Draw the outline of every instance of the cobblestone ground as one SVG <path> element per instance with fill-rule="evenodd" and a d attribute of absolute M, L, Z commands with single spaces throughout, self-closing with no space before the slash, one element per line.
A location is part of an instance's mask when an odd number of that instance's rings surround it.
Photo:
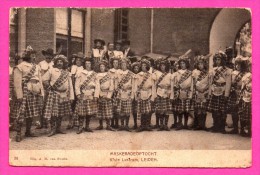
<path fill-rule="evenodd" d="M 173 130 L 169 131 L 159 131 L 143 132 L 139 133 L 135 132 L 117 131 L 113 132 L 104 130 L 98 131 L 94 131 L 94 133 L 87 133 L 85 132 L 80 135 L 76 134 L 77 128 L 70 130 L 66 130 L 67 121 L 63 121 L 62 128 L 67 134 L 61 135 L 56 135 L 52 137 L 47 137 L 50 129 L 35 130 L 35 125 L 32 129 L 33 133 L 37 134 L 40 137 L 32 138 L 25 138 L 19 143 L 15 142 L 15 132 L 11 131 L 10 134 L 10 149 L 15 150 L 46 150 L 50 149 L 69 150 L 83 150 L 81 149 L 89 150 L 93 149 L 100 150 L 127 150 L 131 149 L 154 150 L 205 150 L 203 149 L 212 150 L 219 150 L 223 149 L 234 150 L 244 150 L 251 149 L 251 139 L 239 136 L 240 135 L 233 135 L 201 131 L 183 130 L 177 131 Z M 98 125 L 98 120 L 92 119 L 90 128 L 95 129 Z M 207 127 L 212 126 L 212 119 L 211 115 L 207 115 Z M 170 115 L 169 126 L 172 124 L 173 120 L 172 114 Z M 132 116 L 130 122 L 130 127 L 134 126 Z M 230 117 L 228 117 L 227 121 L 228 125 L 232 123 Z M 155 124 L 155 115 L 152 118 L 152 124 Z M 226 130 L 230 130 L 228 127 Z"/>

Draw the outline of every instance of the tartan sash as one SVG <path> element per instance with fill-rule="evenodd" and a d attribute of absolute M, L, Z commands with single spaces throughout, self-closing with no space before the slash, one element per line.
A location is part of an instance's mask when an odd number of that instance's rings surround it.
<path fill-rule="evenodd" d="M 244 73 L 240 72 L 235 78 L 235 82 L 236 84 L 239 83 L 244 75 Z"/>
<path fill-rule="evenodd" d="M 226 70 L 226 68 L 224 67 L 219 68 L 221 69 L 216 69 L 215 74 L 213 78 L 213 81 L 217 81 L 220 77 L 221 76 L 223 76 L 223 74 Z"/>
<path fill-rule="evenodd" d="M 65 83 L 68 79 L 69 72 L 65 71 L 66 70 L 61 70 L 61 74 L 60 75 L 56 81 L 51 87 L 51 84 L 48 88 L 48 90 L 52 90 L 55 91 Z"/>
<path fill-rule="evenodd" d="M 146 73 L 144 78 L 143 79 L 143 80 L 139 86 L 138 85 L 137 93 L 139 96 L 140 92 L 140 91 L 143 87 L 145 83 L 148 79 L 149 77 L 149 73 Z"/>
<path fill-rule="evenodd" d="M 26 106 L 26 100 L 28 92 L 28 90 L 27 83 L 29 82 L 36 70 L 36 64 L 33 64 L 33 66 L 30 70 L 28 74 L 24 77 L 23 82 L 22 80 L 23 94 L 22 103 L 19 109 L 17 114 L 17 118 L 20 119 L 20 117 L 24 114 Z"/>
<path fill-rule="evenodd" d="M 208 75 L 205 71 L 201 71 L 198 77 L 197 81 L 201 81 L 202 80 Z"/>
<path fill-rule="evenodd" d="M 108 74 L 106 75 L 102 78 L 100 80 L 100 84 L 102 84 L 109 80 L 110 78 Z"/>
<path fill-rule="evenodd" d="M 117 88 L 114 92 L 114 96 L 117 97 L 119 90 L 120 90 L 124 87 L 122 86 L 129 81 L 131 77 L 131 75 L 130 77 L 131 73 L 129 70 L 128 73 L 123 77 L 119 83 Z"/>
<path fill-rule="evenodd" d="M 88 85 L 93 78 L 96 74 L 95 72 L 92 72 L 91 75 L 89 75 L 85 81 L 84 81 L 80 87 L 80 91 L 84 90 Z"/>
<path fill-rule="evenodd" d="M 186 70 L 182 75 L 178 83 L 179 85 L 183 83 L 191 74 L 192 73 L 188 70 Z"/>
<path fill-rule="evenodd" d="M 166 72 L 162 74 L 159 78 L 156 84 L 157 89 L 158 87 L 158 86 L 163 79 L 167 74 L 167 72 Z"/>

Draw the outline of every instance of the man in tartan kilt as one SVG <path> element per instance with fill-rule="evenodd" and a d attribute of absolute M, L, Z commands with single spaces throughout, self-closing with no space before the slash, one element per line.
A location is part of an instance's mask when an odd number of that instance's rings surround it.
<path fill-rule="evenodd" d="M 178 97 L 176 101 L 176 108 L 178 112 L 178 116 L 179 120 L 177 125 L 176 130 L 186 129 L 190 129 L 188 127 L 188 123 L 189 113 L 192 109 L 192 105 L 193 87 L 192 71 L 188 70 L 189 66 L 189 61 L 187 55 L 185 54 L 179 58 L 178 64 L 180 65 L 180 69 L 176 72 L 175 77 L 174 84 L 176 84 L 176 90 L 178 94 Z M 184 126 L 182 123 L 182 119 L 184 115 Z"/>
<path fill-rule="evenodd" d="M 48 86 L 47 91 L 48 89 L 48 94 L 44 111 L 44 116 L 49 123 L 50 121 L 51 127 L 51 131 L 49 135 L 48 136 L 50 137 L 56 134 L 65 134 L 65 133 L 61 131 L 61 126 L 62 118 L 67 116 L 68 117 L 72 114 L 71 107 L 71 103 L 74 99 L 74 94 L 72 82 L 71 78 L 71 74 L 67 71 L 67 67 L 68 63 L 67 58 L 63 55 L 58 55 L 54 57 L 54 64 L 53 68 L 44 75 L 43 78 Z"/>
<path fill-rule="evenodd" d="M 239 109 L 237 104 L 238 100 L 240 97 L 240 93 L 242 85 L 242 80 L 243 76 L 247 73 L 247 62 L 242 60 L 242 58 L 243 57 L 239 56 L 234 59 L 234 66 L 235 70 L 231 72 L 231 88 L 230 95 L 228 99 L 227 106 L 227 113 L 232 115 L 233 129 L 227 133 L 232 134 L 237 134 L 239 133 L 238 128 L 238 120 L 239 122 L 238 111 Z"/>
<path fill-rule="evenodd" d="M 240 97 L 238 101 L 239 106 L 239 110 L 238 112 L 240 120 L 241 128 L 240 135 L 242 136 L 251 137 L 251 126 L 252 112 L 251 108 L 252 94 L 252 73 L 250 72 L 247 72 L 242 78 L 242 85 L 241 90 Z M 250 68 L 251 64 L 250 59 L 246 58 L 244 58 L 248 63 L 248 70 L 250 71 Z M 247 129 L 247 133 L 246 131 Z"/>
<path fill-rule="evenodd" d="M 179 71 L 179 66 L 178 61 L 175 61 L 173 67 L 172 80 L 171 84 L 172 83 L 171 87 L 174 89 L 172 89 L 173 93 L 172 107 L 173 111 L 173 124 L 171 125 L 171 129 L 173 129 L 177 127 L 178 125 L 178 116 L 177 105 L 178 93 L 178 89 L 177 84 L 173 83 L 175 82 L 175 80 L 177 73 L 178 69 Z"/>
<path fill-rule="evenodd" d="M 17 126 L 17 130 L 16 141 L 19 142 L 21 141 L 21 134 L 22 124 L 25 118 L 26 122 L 26 128 L 25 137 L 36 137 L 31 132 L 32 123 L 33 121 L 33 117 L 40 117 L 42 110 L 42 102 L 44 95 L 44 91 L 42 83 L 41 75 L 39 66 L 33 63 L 34 62 L 32 56 L 35 52 L 29 45 L 22 56 L 23 61 L 18 65 L 14 69 L 14 88 L 17 101 L 16 105 L 14 107 Z"/>
<path fill-rule="evenodd" d="M 156 116 L 158 116 L 160 121 L 160 127 L 158 130 L 158 131 L 167 130 L 165 131 L 170 131 L 170 129 L 168 127 L 169 114 L 172 112 L 172 106 L 171 101 L 173 98 L 172 90 L 171 84 L 172 86 L 172 76 L 169 72 L 169 69 L 170 63 L 167 59 L 163 59 L 159 61 L 158 69 L 160 70 L 155 82 L 156 93 L 155 106 Z"/>
<path fill-rule="evenodd" d="M 137 119 L 137 101 L 135 97 L 135 95 L 132 103 L 132 110 L 134 122 L 134 125 L 132 129 L 135 130 L 138 128 Z M 140 62 L 136 62 L 131 65 L 132 71 L 134 74 L 134 84 L 136 83 L 135 81 L 137 80 L 136 77 L 137 75 L 140 71 Z"/>
<path fill-rule="evenodd" d="M 217 132 L 226 133 L 225 129 L 226 117 L 226 107 L 228 98 L 230 93 L 231 85 L 231 69 L 230 69 L 225 66 L 225 62 L 227 57 L 225 53 L 223 51 L 219 51 L 214 55 L 213 60 L 213 68 L 214 69 L 209 72 L 209 96 L 208 111 L 212 113 L 213 121 L 213 126 L 211 129 L 212 132 Z"/>
<path fill-rule="evenodd" d="M 39 66 L 41 71 L 41 76 L 42 76 L 49 70 L 53 68 L 53 64 L 54 64 L 52 60 L 53 60 L 54 54 L 54 53 L 53 49 L 49 48 L 45 50 L 42 50 L 42 55 L 44 56 L 44 60 L 38 63 Z M 42 114 L 40 117 L 40 125 L 35 128 L 37 129 L 48 128 L 47 123 L 43 115 L 43 111 Z M 44 84 L 44 79 L 43 81 L 43 85 L 45 93 L 44 103 L 46 102 L 47 92 L 47 86 L 49 85 Z"/>
<path fill-rule="evenodd" d="M 210 55 L 205 56 L 201 55 L 199 55 L 195 57 L 195 68 L 197 69 L 194 69 L 192 74 L 194 85 L 194 121 L 193 128 L 196 130 L 206 130 L 206 125 L 205 127 L 207 112 L 207 103 L 208 95 L 209 83 L 208 64 L 208 60 Z"/>
<path fill-rule="evenodd" d="M 77 97 L 77 101 L 76 105 L 75 114 L 79 116 L 79 129 L 77 133 L 78 134 L 82 133 L 83 131 L 83 123 L 85 119 L 85 131 L 88 132 L 93 132 L 90 128 L 89 126 L 91 117 L 96 116 L 98 111 L 97 100 L 99 96 L 99 84 L 97 80 L 97 73 L 91 70 L 91 60 L 90 58 L 86 58 L 85 63 L 85 69 L 78 74 L 76 76 L 75 88 L 75 92 Z"/>
<path fill-rule="evenodd" d="M 112 68 L 108 69 L 110 70 L 108 71 L 114 82 L 114 86 L 116 90 L 117 87 L 115 86 L 115 82 L 119 69 L 119 59 L 118 57 L 114 57 L 110 59 L 110 64 Z M 113 107 L 113 116 L 111 120 L 111 127 L 116 129 L 119 128 L 119 119 L 118 119 L 119 117 L 116 111 L 117 106 L 117 102 L 115 98 L 114 93 L 112 97 Z"/>
<path fill-rule="evenodd" d="M 146 59 L 142 59 L 144 60 L 141 60 L 141 72 L 137 74 L 135 82 L 135 97 L 137 101 L 137 114 L 139 119 L 140 117 L 141 121 L 141 125 L 137 132 L 146 131 L 152 131 L 151 127 L 150 126 L 150 121 L 152 113 L 152 108 L 154 101 L 156 92 L 155 87 L 155 80 L 151 73 L 147 72 L 150 68 L 151 64 L 149 63 L 151 62 Z"/>
<path fill-rule="evenodd" d="M 99 88 L 98 110 L 98 114 L 97 116 L 99 119 L 99 126 L 95 129 L 100 130 L 104 129 L 103 128 L 103 120 L 107 121 L 106 122 L 106 130 L 113 131 L 115 131 L 111 128 L 110 123 L 113 116 L 112 99 L 112 97 L 114 89 L 114 80 L 110 73 L 107 72 L 108 64 L 108 62 L 104 60 L 102 60 L 99 64 L 99 72 L 97 76 L 97 81 L 99 84 L 98 86 Z"/>
<path fill-rule="evenodd" d="M 119 130 L 123 130 L 130 131 L 129 127 L 129 123 L 130 115 L 132 111 L 132 102 L 134 98 L 134 73 L 127 69 L 131 61 L 126 58 L 122 58 L 120 61 L 120 66 L 122 70 L 117 71 L 117 76 L 115 80 L 115 86 L 114 97 L 116 100 L 116 112 L 120 118 L 121 120 L 121 125 L 119 129 Z"/>
<path fill-rule="evenodd" d="M 74 94 L 75 92 L 75 83 L 77 75 L 79 75 L 84 68 L 83 69 L 84 59 L 84 54 L 81 52 L 76 53 L 78 54 L 73 54 L 73 58 L 75 58 L 75 63 L 71 66 L 70 70 L 71 74 L 72 83 L 74 90 Z M 74 126 L 78 126 L 79 124 L 78 117 L 75 111 L 77 101 L 77 97 L 75 93 L 75 98 L 71 105 L 72 110 L 72 114 L 69 118 L 69 122 L 66 129 L 68 130 L 73 128 Z"/>

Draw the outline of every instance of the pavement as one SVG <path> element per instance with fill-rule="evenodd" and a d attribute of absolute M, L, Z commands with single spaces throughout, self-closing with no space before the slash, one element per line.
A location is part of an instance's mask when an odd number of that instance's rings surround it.
<path fill-rule="evenodd" d="M 62 124 L 62 130 L 66 132 L 66 134 L 61 134 L 51 137 L 47 137 L 51 128 L 38 130 L 33 125 L 32 132 L 39 136 L 38 137 L 32 138 L 25 138 L 20 142 L 15 142 L 15 131 L 10 131 L 10 149 L 13 150 L 82 150 L 130 150 L 134 149 L 143 150 L 251 150 L 251 138 L 228 134 L 214 133 L 204 131 L 184 130 L 174 131 L 176 130 L 166 131 L 148 131 L 137 133 L 138 132 L 116 131 L 113 132 L 105 130 L 95 131 L 92 133 L 83 132 L 82 134 L 76 134 L 77 129 L 76 127 L 70 130 L 66 130 L 67 123 L 69 122 L 65 120 Z M 98 119 L 92 119 L 90 127 L 94 130 L 98 125 Z M 208 127 L 212 126 L 212 117 L 208 113 L 206 125 Z M 170 114 L 169 127 L 173 122 L 173 116 Z M 227 121 L 228 125 L 232 124 L 231 118 L 229 115 Z M 133 125 L 133 119 L 131 116 L 130 123 L 131 128 Z M 152 124 L 155 124 L 155 115 L 152 118 Z M 227 132 L 230 128 L 226 127 Z M 191 124 L 192 120 L 193 119 L 189 119 Z"/>

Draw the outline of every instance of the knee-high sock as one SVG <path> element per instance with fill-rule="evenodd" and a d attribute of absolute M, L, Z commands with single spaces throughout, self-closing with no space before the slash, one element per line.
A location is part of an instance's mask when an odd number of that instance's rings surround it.
<path fill-rule="evenodd" d="M 187 126 L 188 124 L 189 113 L 185 112 L 184 115 L 184 126 Z"/>
<path fill-rule="evenodd" d="M 168 126 L 169 115 L 165 115 L 165 125 Z"/>

